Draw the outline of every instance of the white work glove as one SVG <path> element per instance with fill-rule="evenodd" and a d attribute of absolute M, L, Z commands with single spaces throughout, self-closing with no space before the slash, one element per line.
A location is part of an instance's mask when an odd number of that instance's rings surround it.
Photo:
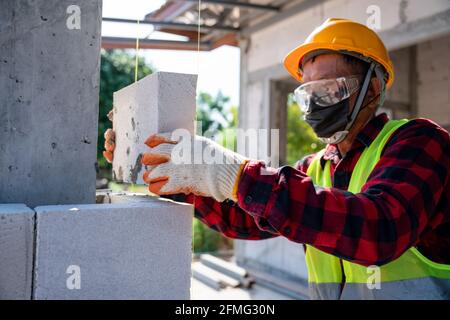
<path fill-rule="evenodd" d="M 236 201 L 235 189 L 241 172 L 247 161 L 245 157 L 223 147 L 211 140 L 200 136 L 192 136 L 185 131 L 181 138 L 171 133 L 163 133 L 150 136 L 145 143 L 151 148 L 149 152 L 143 154 L 141 161 L 148 169 L 144 174 L 143 180 L 149 184 L 149 191 L 162 195 L 183 193 L 187 195 L 191 193 L 202 196 L 211 196 L 220 202 L 229 199 Z"/>

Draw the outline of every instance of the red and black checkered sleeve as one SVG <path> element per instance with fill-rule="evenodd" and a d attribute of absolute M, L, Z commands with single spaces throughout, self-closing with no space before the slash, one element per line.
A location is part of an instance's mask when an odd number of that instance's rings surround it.
<path fill-rule="evenodd" d="M 232 201 L 219 202 L 212 198 L 208 197 L 196 196 L 191 194 L 189 195 L 178 195 L 176 200 L 186 202 L 194 205 L 195 209 L 195 216 L 206 225 L 230 238 L 252 240 L 259 240 L 276 237 L 280 234 L 269 225 L 265 219 L 261 219 L 257 216 L 253 217 L 243 210 L 237 204 Z M 300 170 L 306 170 L 314 155 L 310 155 L 298 162 L 295 166 Z"/>
<path fill-rule="evenodd" d="M 193 204 L 195 208 L 195 217 L 211 228 L 221 233 L 227 237 L 236 239 L 255 240 L 259 240 L 271 238 L 278 236 L 279 234 L 267 231 L 271 229 L 265 229 L 263 224 L 259 225 L 257 224 L 258 218 L 254 218 L 239 207 L 237 204 L 230 200 L 219 202 L 210 197 L 196 196 L 192 194 L 186 196 L 182 195 L 184 199 L 173 199 Z"/>
<path fill-rule="evenodd" d="M 419 119 L 410 122 L 399 129 L 387 144 L 381 158 L 360 193 L 356 194 L 334 188 L 315 187 L 310 179 L 304 172 L 288 166 L 277 169 L 265 168 L 261 162 L 252 161 L 247 164 L 241 177 L 238 188 L 238 205 L 249 214 L 271 226 L 275 232 L 295 242 L 309 244 L 343 259 L 364 265 L 382 265 L 395 259 L 417 242 L 424 230 L 449 218 L 442 215 L 449 210 L 436 210 L 449 187 L 450 149 L 450 138 L 446 131 L 428 120 Z"/>

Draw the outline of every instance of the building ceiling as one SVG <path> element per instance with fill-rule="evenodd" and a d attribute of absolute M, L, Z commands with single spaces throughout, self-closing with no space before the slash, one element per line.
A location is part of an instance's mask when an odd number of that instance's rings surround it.
<path fill-rule="evenodd" d="M 256 21 L 261 21 L 267 18 L 272 18 L 294 3 L 303 3 L 305 0 L 220 0 L 169 0 L 158 9 L 147 14 L 140 23 L 153 25 L 157 31 L 183 36 L 188 40 L 183 41 L 140 39 L 140 48 L 174 49 L 181 50 L 211 50 L 224 45 L 237 46 L 240 32 L 251 25 Z M 104 48 L 135 48 L 137 39 L 126 38 L 105 37 L 102 44 Z M 130 23 L 136 23 L 136 21 L 117 18 L 106 17 L 103 21 Z"/>

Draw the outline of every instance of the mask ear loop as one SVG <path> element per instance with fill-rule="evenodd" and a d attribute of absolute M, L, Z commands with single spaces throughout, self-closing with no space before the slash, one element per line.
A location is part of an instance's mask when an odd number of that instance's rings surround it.
<path fill-rule="evenodd" d="M 373 70 L 374 70 L 376 65 L 372 62 L 366 75 L 364 80 L 363 85 L 359 94 L 356 102 L 352 112 L 350 116 L 350 120 L 347 125 L 345 129 L 347 131 L 350 129 L 356 119 L 357 115 L 359 114 L 360 110 L 368 89 L 372 75 Z"/>

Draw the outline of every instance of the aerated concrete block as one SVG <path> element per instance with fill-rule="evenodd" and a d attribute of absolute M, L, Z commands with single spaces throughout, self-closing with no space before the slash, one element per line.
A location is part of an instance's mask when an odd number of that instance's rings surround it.
<path fill-rule="evenodd" d="M 36 207 L 37 226 L 34 292 L 34 299 L 189 299 L 190 293 L 192 225 L 192 206 L 165 200 L 156 200 L 146 196 L 110 196 L 111 204 L 48 206 Z"/>
<path fill-rule="evenodd" d="M 95 195 L 99 82 L 102 0 L 15 0 L 11 1 L 0 1 L 0 147 L 0 203 L 23 203 L 32 208 L 39 205 L 82 203 L 95 203 Z"/>
<path fill-rule="evenodd" d="M 197 75 L 162 72 L 158 72 L 144 78 L 137 82 L 114 93 L 113 114 L 113 126 L 116 136 L 116 148 L 114 153 L 113 170 L 114 179 L 121 182 L 143 184 L 142 176 L 144 169 L 140 162 L 142 153 L 149 149 L 143 142 L 152 134 L 171 131 L 181 128 L 186 129 L 192 134 L 194 133 L 196 85 Z"/>
<path fill-rule="evenodd" d="M 34 245 L 34 211 L 30 209 L 23 204 L 0 204 L 0 299 L 31 299 L 32 277 L 32 269 Z"/>

